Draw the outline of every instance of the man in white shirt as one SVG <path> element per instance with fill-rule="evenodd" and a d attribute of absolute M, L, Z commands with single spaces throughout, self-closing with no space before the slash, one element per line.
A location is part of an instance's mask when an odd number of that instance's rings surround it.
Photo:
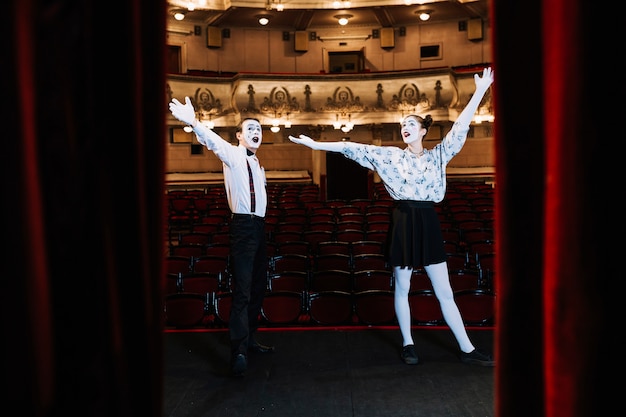
<path fill-rule="evenodd" d="M 230 226 L 230 264 L 233 280 L 233 297 L 229 323 L 229 330 L 231 345 L 231 368 L 234 376 L 242 376 L 248 368 L 248 352 L 267 353 L 274 351 L 274 347 L 259 344 L 254 337 L 267 285 L 267 257 L 265 227 L 265 217 L 267 205 L 266 179 L 264 170 L 255 154 L 262 142 L 262 128 L 260 122 L 253 118 L 244 118 L 237 127 L 236 136 L 239 142 L 236 146 L 225 140 L 209 128 L 198 122 L 194 108 L 190 98 L 186 96 L 184 105 L 174 98 L 168 106 L 173 116 L 192 127 L 198 141 L 212 151 L 222 161 L 225 185 L 228 202 L 232 215 Z"/>

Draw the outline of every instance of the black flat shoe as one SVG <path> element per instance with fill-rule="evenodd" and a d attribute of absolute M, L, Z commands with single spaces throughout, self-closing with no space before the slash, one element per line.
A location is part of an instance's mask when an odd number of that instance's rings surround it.
<path fill-rule="evenodd" d="M 403 347 L 401 354 L 401 358 L 405 363 L 409 365 L 413 365 L 418 364 L 419 361 L 417 356 L 415 352 L 414 345 L 408 345 Z"/>
<path fill-rule="evenodd" d="M 249 346 L 248 350 L 257 353 L 271 353 L 275 351 L 274 346 L 269 346 L 263 345 L 257 342 L 258 341 L 253 341 Z"/>
<path fill-rule="evenodd" d="M 463 363 L 482 366 L 491 367 L 495 367 L 495 361 L 491 355 L 480 351 L 478 349 L 474 349 L 472 352 L 468 353 L 461 352 L 460 358 Z"/>
<path fill-rule="evenodd" d="M 233 375 L 238 377 L 243 376 L 247 368 L 247 357 L 243 354 L 237 354 L 233 356 L 231 363 L 231 367 Z"/>

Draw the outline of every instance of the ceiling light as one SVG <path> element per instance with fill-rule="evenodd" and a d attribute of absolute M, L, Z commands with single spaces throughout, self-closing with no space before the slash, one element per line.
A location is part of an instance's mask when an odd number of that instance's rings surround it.
<path fill-rule="evenodd" d="M 337 9 L 344 8 L 350 8 L 351 6 L 351 1 L 349 0 L 336 0 L 334 1 L 333 2 L 333 8 Z"/>
<path fill-rule="evenodd" d="M 275 117 L 272 122 L 272 127 L 271 125 L 270 130 L 274 133 L 276 133 L 280 131 L 280 125 L 279 127 L 280 122 L 281 121 L 277 118 L 281 116 L 279 114 L 277 117 L 275 113 Z"/>
<path fill-rule="evenodd" d="M 338 23 L 343 26 L 345 26 L 348 22 L 349 19 L 353 17 L 353 15 L 347 14 L 339 14 L 341 15 L 337 15 L 333 16 L 337 19 L 338 19 Z"/>
<path fill-rule="evenodd" d="M 425 21 L 429 20 L 430 18 L 430 14 L 434 11 L 430 10 L 418 10 L 414 13 L 418 15 L 420 20 Z"/>
<path fill-rule="evenodd" d="M 264 26 L 268 24 L 269 22 L 269 16 L 267 15 L 257 15 L 259 24 L 263 25 Z"/>
<path fill-rule="evenodd" d="M 184 20 L 185 16 L 185 12 L 181 11 L 176 11 L 174 14 L 174 18 L 179 21 L 180 21 Z"/>
<path fill-rule="evenodd" d="M 351 114 L 347 115 L 347 119 L 345 113 L 341 113 L 341 118 L 339 113 L 337 113 L 336 116 L 336 121 L 332 122 L 333 128 L 335 129 L 339 129 L 345 133 L 346 133 L 350 131 L 354 128 L 354 124 L 351 120 Z"/>

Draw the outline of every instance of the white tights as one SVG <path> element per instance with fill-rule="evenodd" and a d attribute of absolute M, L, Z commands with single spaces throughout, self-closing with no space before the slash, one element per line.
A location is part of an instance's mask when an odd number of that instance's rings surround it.
<path fill-rule="evenodd" d="M 440 304 L 444 319 L 454 335 L 462 351 L 468 353 L 474 350 L 474 346 L 469 339 L 459 310 L 454 299 L 453 292 L 450 283 L 446 261 L 441 263 L 425 266 L 425 270 L 432 284 L 436 296 Z M 414 344 L 411 332 L 411 315 L 408 297 L 413 269 L 409 268 L 394 267 L 395 284 L 394 299 L 395 312 L 403 339 L 403 346 Z"/>

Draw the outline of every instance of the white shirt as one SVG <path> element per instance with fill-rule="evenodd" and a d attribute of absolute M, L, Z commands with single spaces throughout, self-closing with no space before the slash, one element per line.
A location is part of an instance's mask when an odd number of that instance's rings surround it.
<path fill-rule="evenodd" d="M 265 217 L 267 205 L 266 178 L 264 169 L 255 154 L 248 156 L 246 147 L 239 145 L 233 145 L 215 135 L 199 135 L 199 141 L 212 151 L 222 161 L 225 186 L 229 206 L 232 213 L 245 214 L 254 214 L 261 217 Z M 250 165 L 253 176 L 255 195 L 255 211 L 251 212 L 251 199 L 248 170 L 246 160 Z"/>

